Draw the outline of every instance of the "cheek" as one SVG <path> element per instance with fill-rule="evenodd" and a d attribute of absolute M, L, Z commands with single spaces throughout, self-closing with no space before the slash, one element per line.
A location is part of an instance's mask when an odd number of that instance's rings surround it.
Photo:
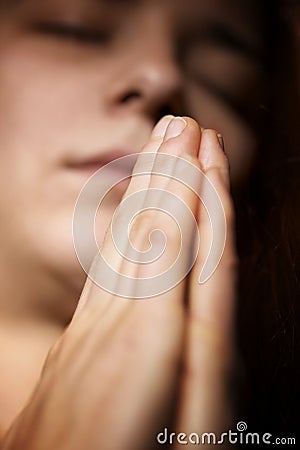
<path fill-rule="evenodd" d="M 256 140 L 254 135 L 247 123 L 225 105 L 219 101 L 203 87 L 191 83 L 188 87 L 186 93 L 186 102 L 190 114 L 197 119 L 204 128 L 213 128 L 222 133 L 225 145 L 225 150 L 230 162 L 232 184 L 237 186 L 245 183 L 250 173 L 256 150 Z"/>
<path fill-rule="evenodd" d="M 73 150 L 72 146 L 75 141 L 74 130 L 79 134 L 78 130 L 85 129 L 84 122 L 86 116 L 91 116 L 88 107 L 91 94 L 82 88 L 88 84 L 84 82 L 84 73 L 69 76 L 72 72 L 69 64 L 59 64 L 51 59 L 51 52 L 42 53 L 42 49 L 36 45 L 29 45 L 24 39 L 24 43 L 15 44 L 5 48 L 0 45 L 0 139 L 1 143 L 0 164 L 0 186 L 13 198 L 23 199 L 23 205 L 36 203 L 35 207 L 42 208 L 44 204 L 54 208 L 57 198 L 56 191 L 63 190 L 63 181 L 60 177 L 60 170 L 65 157 L 65 152 Z M 68 197 L 65 191 L 65 203 L 77 200 L 74 189 Z M 2 197 L 1 206 L 4 201 Z"/>
<path fill-rule="evenodd" d="M 25 43 L 4 50 L 0 43 L 0 190 L 1 194 L 0 203 L 1 226 L 0 231 L 0 245 L 4 254 L 12 253 L 18 257 L 26 259 L 28 265 L 43 262 L 43 266 L 60 271 L 82 281 L 82 270 L 75 255 L 72 238 L 72 221 L 75 202 L 82 186 L 81 181 L 65 172 L 64 161 L 71 152 L 80 150 L 80 155 L 85 146 L 93 148 L 99 141 L 99 132 L 105 128 L 99 119 L 101 111 L 100 98 L 101 87 L 104 81 L 100 78 L 99 71 L 89 70 L 87 66 L 81 67 L 78 64 L 54 60 L 49 52 L 42 54 L 38 46 L 31 47 Z M 113 211 L 110 204 L 104 211 L 102 220 L 99 226 L 99 239 L 103 237 L 104 230 L 109 222 Z"/>
<path fill-rule="evenodd" d="M 0 108 L 2 119 L 0 125 L 1 137 L 16 141 L 32 144 L 26 148 L 26 152 L 34 152 L 33 147 L 40 148 L 36 156 L 37 158 L 46 156 L 46 151 L 41 151 L 46 143 L 52 150 L 50 158 L 67 145 L 70 138 L 70 134 L 86 127 L 88 123 L 95 124 L 96 111 L 99 115 L 99 91 L 105 80 L 101 80 L 101 72 L 90 66 L 87 62 L 81 61 L 79 57 L 58 49 L 49 44 L 44 44 L 25 37 L 24 42 L 20 39 L 9 47 L 0 46 Z"/>
<path fill-rule="evenodd" d="M 62 93 L 62 86 L 58 85 L 58 90 L 53 89 L 55 77 L 50 76 L 46 66 L 36 64 L 32 52 L 18 50 L 14 47 L 3 50 L 0 46 L 0 140 L 1 144 L 0 161 L 0 189 L 1 193 L 0 206 L 2 220 L 1 225 L 1 242 L 5 236 L 12 240 L 11 248 L 16 247 L 16 252 L 24 250 L 34 242 L 38 246 L 43 246 L 45 237 L 49 243 L 51 236 L 47 233 L 48 221 L 51 222 L 51 212 L 56 211 L 58 226 L 54 231 L 63 230 L 62 234 L 67 235 L 65 229 L 68 225 L 60 210 L 60 205 L 69 207 L 68 216 L 72 217 L 70 196 L 59 196 L 59 192 L 53 190 L 53 183 L 55 160 L 58 149 L 53 145 L 58 135 L 63 139 L 62 129 L 66 121 L 63 117 L 63 109 L 64 99 Z M 61 203 L 56 202 L 60 197 Z M 2 242 L 4 248 L 7 244 Z"/>

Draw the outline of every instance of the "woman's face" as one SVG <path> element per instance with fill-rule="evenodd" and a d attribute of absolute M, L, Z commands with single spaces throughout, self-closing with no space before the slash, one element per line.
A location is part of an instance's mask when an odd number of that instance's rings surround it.
<path fill-rule="evenodd" d="M 3 254 L 24 258 L 29 265 L 42 261 L 44 266 L 74 274 L 75 285 L 82 282 L 72 243 L 71 226 L 74 205 L 81 188 L 90 175 L 102 165 L 119 156 L 139 151 L 148 138 L 155 121 L 166 112 L 192 115 L 205 127 L 214 127 L 223 133 L 231 166 L 233 184 L 238 185 L 247 177 L 256 144 L 249 127 L 237 113 L 232 103 L 259 103 L 257 85 L 260 75 L 260 68 L 255 58 L 260 41 L 255 14 L 248 10 L 246 2 L 235 0 L 81 0 L 0 0 L 0 136 L 1 246 Z M 109 222 L 121 194 L 120 190 L 113 194 L 102 215 L 101 234 Z"/>

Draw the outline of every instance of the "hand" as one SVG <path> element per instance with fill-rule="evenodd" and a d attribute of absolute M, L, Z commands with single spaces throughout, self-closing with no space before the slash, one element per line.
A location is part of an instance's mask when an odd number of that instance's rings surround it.
<path fill-rule="evenodd" d="M 208 215 L 202 203 L 198 211 L 198 221 L 201 238 L 200 250 L 195 264 L 189 278 L 189 297 L 186 318 L 185 348 L 183 361 L 182 384 L 179 413 L 176 430 L 187 434 L 194 433 L 199 434 L 213 432 L 218 436 L 227 431 L 232 424 L 233 416 L 233 400 L 230 396 L 229 388 L 231 384 L 235 363 L 234 326 L 234 316 L 238 261 L 235 243 L 235 231 L 234 210 L 230 192 L 229 166 L 228 161 L 220 145 L 216 132 L 212 130 L 203 130 L 199 156 L 202 170 L 215 188 L 223 205 L 227 226 L 227 232 L 223 255 L 213 275 L 203 284 L 199 284 L 198 280 L 210 247 L 212 237 L 211 224 Z M 194 445 L 186 445 L 186 448 L 194 448 Z M 178 450 L 183 446 L 179 445 Z"/>
<path fill-rule="evenodd" d="M 49 354 L 39 383 L 30 402 L 18 419 L 5 440 L 4 449 L 91 449 L 146 449 L 155 447 L 155 436 L 168 421 L 179 391 L 181 393 L 177 415 L 178 429 L 183 432 L 204 430 L 212 423 L 222 427 L 225 415 L 216 413 L 224 400 L 227 360 L 218 362 L 220 353 L 219 339 L 226 335 L 225 345 L 226 355 L 231 353 L 231 341 L 226 332 L 231 331 L 234 273 L 227 280 L 222 274 L 222 268 L 228 272 L 226 263 L 221 264 L 207 285 L 200 286 L 194 281 L 202 256 L 201 251 L 190 281 L 189 309 L 185 308 L 186 279 L 179 283 L 172 289 L 151 299 L 135 300 L 136 285 L 132 283 L 132 298 L 125 299 L 101 290 L 88 278 L 71 324 Z M 167 118 L 156 127 L 148 145 L 143 149 L 143 153 L 154 152 L 178 155 L 198 166 L 202 151 L 214 138 L 213 151 L 221 167 L 227 167 L 213 132 L 205 132 L 201 140 L 200 129 L 193 120 L 186 118 L 187 126 L 180 136 L 163 142 L 163 135 L 171 118 Z M 134 245 L 142 249 L 147 249 L 149 233 L 156 228 L 164 230 L 168 243 L 168 251 L 163 259 L 147 268 L 147 276 L 155 275 L 176 256 L 178 248 L 178 233 L 168 218 L 154 211 L 137 217 L 130 236 Z M 196 195 L 174 179 L 150 175 L 133 177 L 125 198 L 142 189 L 154 188 L 175 193 L 196 215 L 198 202 Z M 102 246 L 102 253 L 116 270 L 134 278 L 143 277 L 144 265 L 133 265 L 115 251 L 109 230 Z M 227 188 L 212 160 L 202 167 L 214 181 L 218 190 L 231 208 Z M 228 290 L 227 300 L 220 305 L 218 296 L 221 286 L 213 288 L 213 278 Z M 208 233 L 208 226 L 200 207 L 199 216 L 200 233 Z M 89 275 L 93 276 L 102 268 L 96 256 Z M 219 306 L 229 315 L 226 323 L 217 320 Z M 234 254 L 232 240 L 227 245 L 225 255 Z M 191 226 L 188 221 L 182 225 L 187 233 Z M 183 259 L 185 265 L 189 255 L 187 249 Z M 211 399 L 215 402 L 217 408 L 211 408 Z M 180 372 L 183 359 L 184 371 Z M 122 287 L 117 284 L 116 291 Z M 202 309 L 198 298 L 200 294 Z M 207 393 L 203 401 L 203 392 Z"/>

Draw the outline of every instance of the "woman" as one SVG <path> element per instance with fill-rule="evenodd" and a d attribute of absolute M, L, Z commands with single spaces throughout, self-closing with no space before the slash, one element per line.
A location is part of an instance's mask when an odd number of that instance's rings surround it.
<path fill-rule="evenodd" d="M 1 404 L 1 426 L 4 434 L 17 418 L 4 440 L 4 449 L 155 448 L 157 434 L 167 425 L 187 434 L 225 431 L 241 418 L 233 414 L 228 388 L 235 352 L 233 334 L 236 269 L 233 211 L 229 190 L 228 167 L 216 133 L 210 130 L 201 132 L 196 122 L 188 118 L 174 120 L 168 115 L 157 125 L 143 150 L 179 156 L 201 168 L 216 188 L 224 207 L 228 230 L 224 253 L 218 268 L 207 282 L 199 286 L 197 278 L 209 249 L 201 246 L 192 272 L 188 278 L 154 299 L 136 300 L 117 297 L 122 287 L 117 280 L 115 296 L 95 286 L 82 270 L 74 252 L 71 229 L 75 202 L 86 180 L 100 167 L 116 158 L 139 152 L 147 140 L 155 120 L 167 113 L 192 115 L 204 127 L 214 127 L 224 134 L 234 192 L 243 192 L 255 159 L 256 142 L 252 127 L 261 98 L 261 58 L 263 54 L 260 8 L 236 1 L 223 2 L 169 1 L 109 2 L 20 0 L 2 3 L 0 36 L 1 156 L 1 214 L 2 219 L 1 260 Z M 110 234 L 105 232 L 125 189 L 114 190 L 100 215 L 96 235 L 109 264 L 133 277 L 135 269 L 114 251 Z M 178 245 L 178 237 L 167 219 L 155 212 L 138 218 L 130 236 L 139 249 L 147 250 L 149 232 L 154 228 L 162 228 L 171 241 L 171 258 Z M 192 193 L 174 180 L 167 185 L 195 214 L 204 244 L 210 240 L 210 225 L 204 209 Z M 125 198 L 143 188 L 166 189 L 166 181 L 154 176 L 133 177 Z M 139 276 L 143 276 L 142 266 L 138 265 Z M 97 264 L 90 270 L 99 271 Z"/>

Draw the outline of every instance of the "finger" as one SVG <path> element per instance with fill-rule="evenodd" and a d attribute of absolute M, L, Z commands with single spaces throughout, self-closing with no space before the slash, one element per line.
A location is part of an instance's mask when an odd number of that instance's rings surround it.
<path fill-rule="evenodd" d="M 131 182 L 128 187 L 125 193 L 123 198 L 127 197 L 140 189 L 143 189 L 149 186 L 151 176 L 150 173 L 153 166 L 154 159 L 151 155 L 157 152 L 163 142 L 166 131 L 168 127 L 174 116 L 170 115 L 166 115 L 157 123 L 152 132 L 148 143 L 142 148 L 141 152 L 144 156 L 142 159 L 138 157 L 133 172 Z M 149 152 L 149 160 L 144 154 Z M 144 173 L 146 175 L 139 175 Z"/>
<path fill-rule="evenodd" d="M 186 352 L 184 361 L 182 401 L 182 407 L 179 422 L 180 429 L 197 432 L 224 431 L 230 405 L 227 396 L 227 385 L 233 357 L 233 327 L 235 296 L 235 290 L 237 271 L 237 259 L 234 235 L 234 215 L 232 202 L 229 190 L 229 169 L 227 159 L 220 145 L 217 134 L 212 130 L 204 130 L 202 137 L 199 159 L 203 171 L 216 190 L 223 205 L 227 226 L 227 235 L 223 255 L 213 275 L 203 284 L 198 283 L 199 275 L 209 251 L 212 236 L 211 223 L 203 204 L 199 208 L 198 219 L 201 243 L 199 253 L 190 278 L 189 289 L 188 324 L 186 334 Z"/>
<path fill-rule="evenodd" d="M 95 273 L 97 270 L 97 260 L 96 257 L 93 261 L 76 309 L 73 316 L 72 323 L 76 319 L 78 315 L 83 309 L 88 299 L 93 296 L 95 292 L 98 293 L 98 286 L 94 283 Z M 141 152 L 143 153 L 150 152 L 157 152 L 164 139 L 164 135 L 169 124 L 173 117 L 172 115 L 166 115 L 156 125 L 153 130 L 148 143 L 143 148 Z M 134 184 L 132 179 L 124 195 L 124 197 L 129 195 L 135 191 L 147 186 L 149 176 L 145 176 L 143 177 L 138 177 L 134 178 Z M 106 238 L 103 243 L 102 250 L 106 248 L 107 253 L 115 249 L 106 231 Z M 111 297 L 110 293 L 103 291 L 102 294 L 102 300 L 103 300 L 99 306 L 103 311 L 106 309 L 107 303 Z M 115 265 L 122 263 L 121 258 L 115 258 Z M 118 266 L 116 270 L 119 270 Z"/>
<path fill-rule="evenodd" d="M 134 279 L 147 277 L 149 281 L 149 291 L 151 291 L 152 278 L 163 270 L 167 270 L 170 263 L 174 259 L 180 245 L 180 236 L 176 229 L 176 224 L 172 226 L 172 219 L 166 212 L 171 194 L 175 194 L 182 201 L 181 205 L 186 205 L 195 210 L 195 195 L 183 184 L 174 179 L 173 175 L 182 163 L 182 159 L 178 158 L 171 159 L 171 155 L 184 156 L 196 159 L 198 151 L 200 138 L 200 131 L 197 123 L 190 119 L 177 118 L 168 125 L 163 141 L 154 156 L 149 175 L 148 173 L 149 153 L 145 152 L 147 158 L 139 163 L 145 165 L 146 176 L 142 167 L 140 167 L 141 175 L 132 177 L 130 185 L 114 218 L 116 225 L 108 230 L 102 249 L 102 256 L 108 260 L 114 271 L 110 281 L 115 277 L 114 282 L 117 287 L 113 286 L 116 295 L 122 295 L 122 289 L 127 282 L 129 277 L 129 290 L 125 297 L 146 297 L 150 295 L 147 289 L 142 293 L 134 293 L 139 283 L 130 281 Z M 155 255 L 159 255 L 156 251 L 161 244 L 161 234 L 150 235 L 153 230 L 160 230 L 164 235 L 166 247 L 159 258 L 155 258 L 152 264 L 147 251 L 149 240 Z M 133 209 L 134 220 L 129 223 L 131 217 L 127 217 L 128 209 Z M 101 261 L 96 270 L 102 271 Z M 120 275 L 125 274 L 127 279 Z M 142 282 L 143 286 L 148 284 Z M 159 156 L 164 156 L 162 160 Z"/>
<path fill-rule="evenodd" d="M 136 361 L 143 361 L 143 370 L 147 375 L 140 378 L 140 372 L 129 367 L 127 372 L 134 380 L 135 396 L 141 398 L 147 394 L 149 398 L 149 409 L 157 417 L 157 404 L 169 404 L 170 396 L 177 378 L 180 360 L 183 325 L 183 311 L 184 281 L 176 283 L 172 289 L 161 289 L 161 293 L 150 299 L 136 300 L 136 280 L 148 277 L 151 284 L 162 267 L 160 260 L 146 266 L 143 262 L 132 263 L 115 250 L 111 230 L 108 231 L 102 250 L 107 260 L 121 271 L 116 285 L 117 291 L 110 294 L 94 286 L 88 292 L 85 304 L 80 315 L 80 320 L 83 316 L 94 319 L 85 321 L 90 331 L 88 339 L 83 340 L 85 348 L 90 350 L 84 354 L 100 354 L 98 340 L 104 333 L 104 338 L 101 342 L 111 343 L 112 335 L 120 359 L 125 355 L 119 352 L 120 341 L 127 352 L 133 352 Z M 134 193 L 144 187 L 146 191 L 157 190 L 162 197 L 157 198 L 160 206 L 164 207 L 169 197 L 164 197 L 164 192 L 177 196 L 192 212 L 196 212 L 196 202 L 195 193 L 173 176 L 188 166 L 182 166 L 182 161 L 197 161 L 200 141 L 200 129 L 195 121 L 185 118 L 183 131 L 178 135 L 174 125 L 169 125 L 162 142 L 157 152 L 163 155 L 177 155 L 178 159 L 164 159 L 162 165 L 158 159 L 153 161 L 157 166 L 154 172 L 150 174 L 150 180 L 142 177 L 133 189 L 135 179 L 131 181 L 131 194 L 123 196 L 130 199 Z M 149 236 L 152 230 L 163 229 L 167 244 L 165 262 L 176 260 L 178 243 L 180 236 L 169 222 L 170 217 L 154 209 L 153 213 L 138 214 L 131 229 L 131 240 L 135 247 L 144 250 L 149 244 Z M 122 273 L 132 278 L 130 297 L 120 299 L 120 292 L 123 288 Z M 120 231 L 127 233 L 127 224 L 120 209 L 117 219 L 120 224 Z M 96 259 L 93 269 L 96 273 L 102 271 L 102 262 Z M 186 218 L 180 209 L 179 214 L 183 218 L 184 235 L 190 225 L 185 222 Z M 87 366 L 84 355 L 80 355 L 80 365 L 82 372 Z M 159 380 L 155 380 L 156 373 L 160 374 Z M 154 238 L 152 242 L 154 248 L 157 243 Z M 158 175 L 157 172 L 167 174 L 167 176 Z M 105 304 L 104 315 L 103 308 L 99 304 Z M 104 365 L 109 367 L 109 361 Z M 140 252 L 141 259 L 144 254 Z"/>
<path fill-rule="evenodd" d="M 195 316 L 204 320 L 204 322 L 214 325 L 227 336 L 232 328 L 233 311 L 234 303 L 233 289 L 236 277 L 238 259 L 236 250 L 235 239 L 235 230 L 234 209 L 230 191 L 229 165 L 228 160 L 220 144 L 218 136 L 216 132 L 212 130 L 204 130 L 201 145 L 199 158 L 203 172 L 211 183 L 218 195 L 223 208 L 226 222 L 226 237 L 222 257 L 218 264 L 216 260 L 216 270 L 205 284 L 200 284 L 197 282 L 210 248 L 212 237 L 211 221 L 203 204 L 201 204 L 198 213 L 198 221 L 201 238 L 201 243 L 197 259 L 192 272 L 190 284 L 191 292 L 189 307 L 193 317 Z M 217 230 L 214 230 L 214 238 L 218 236 Z"/>
<path fill-rule="evenodd" d="M 124 277 L 119 276 L 121 273 L 134 280 L 145 275 L 150 279 L 159 271 L 164 263 L 167 268 L 170 261 L 174 260 L 177 248 L 178 232 L 176 237 L 173 229 L 170 225 L 170 218 L 166 215 L 160 214 L 155 210 L 142 215 L 138 215 L 132 227 L 131 238 L 134 245 L 143 250 L 149 243 L 149 236 L 154 229 L 163 229 L 166 237 L 168 251 L 164 253 L 163 259 L 147 266 L 138 262 L 134 264 L 121 255 L 129 251 L 125 248 L 128 243 L 126 225 L 121 211 L 116 220 L 119 226 L 118 236 L 124 236 L 124 246 L 121 251 L 116 251 L 114 239 L 109 228 L 101 250 L 104 257 L 114 269 L 115 281 L 115 294 L 122 292 Z M 191 119 L 186 118 L 185 123 L 181 118 L 178 122 L 184 123 L 185 130 L 177 137 L 174 125 L 168 126 L 164 141 L 161 137 L 162 123 L 157 126 L 149 143 L 143 150 L 144 153 L 155 151 L 170 155 L 176 154 L 183 158 L 194 158 L 196 163 L 200 140 L 200 130 L 198 124 Z M 194 194 L 183 185 L 167 176 L 158 176 L 151 174 L 133 177 L 124 198 L 126 200 L 136 191 L 143 190 L 146 195 L 149 188 L 153 189 L 157 188 L 160 195 L 169 183 L 169 191 L 174 193 L 182 199 L 182 203 L 186 204 L 195 210 L 195 201 Z M 99 289 L 89 280 L 81 299 L 81 304 L 99 302 Z M 96 257 L 89 276 L 93 278 L 103 270 L 102 262 Z M 96 307 L 103 311 L 115 295 L 102 291 L 101 296 L 102 306 Z M 129 287 L 132 289 L 126 297 L 134 296 L 135 283 L 131 282 Z M 163 194 L 159 201 L 163 207 L 165 202 Z M 126 302 L 123 298 L 121 309 L 126 309 Z M 180 160 L 171 163 L 176 167 L 180 166 Z M 165 167 L 157 167 L 163 173 L 167 172 Z M 170 123 L 169 117 L 165 122 L 165 127 Z M 168 159 L 163 162 L 168 166 Z M 170 293 L 166 296 L 171 298 Z"/>
<path fill-rule="evenodd" d="M 157 263 L 145 266 L 145 275 L 155 272 L 156 264 L 160 271 L 165 261 L 167 269 L 180 248 L 188 254 L 188 245 L 184 246 L 181 238 L 188 236 L 192 221 L 188 220 L 187 213 L 191 212 L 189 217 L 193 219 L 196 211 L 197 198 L 190 185 L 196 185 L 199 180 L 198 162 L 196 157 L 200 141 L 200 131 L 196 122 L 188 118 L 184 119 L 178 118 L 177 125 L 184 128 L 181 134 L 177 136 L 178 130 L 175 129 L 173 120 L 169 126 L 163 142 L 154 158 L 150 179 L 141 197 L 140 213 L 132 225 L 131 232 L 133 239 L 145 244 L 145 251 L 151 240 L 150 234 L 152 230 L 160 230 L 165 233 L 166 249 Z M 143 266 L 139 266 L 139 273 L 143 275 Z M 192 177 L 196 178 L 192 184 L 191 180 Z M 152 240 L 154 245 L 159 241 Z M 142 229 L 145 233 L 143 236 Z"/>

